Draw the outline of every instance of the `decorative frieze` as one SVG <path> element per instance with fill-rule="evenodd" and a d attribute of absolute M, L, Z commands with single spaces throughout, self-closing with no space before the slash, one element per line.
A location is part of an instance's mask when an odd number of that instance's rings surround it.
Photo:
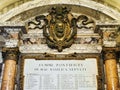
<path fill-rule="evenodd" d="M 102 49 L 101 45 L 92 45 L 78 44 L 74 44 L 69 48 L 64 49 L 62 52 L 58 52 L 58 51 L 54 49 L 50 49 L 47 45 L 48 44 L 34 45 L 36 44 L 32 45 L 23 45 L 19 47 L 19 49 L 21 53 L 44 53 L 59 54 L 63 54 L 78 53 L 100 53 Z"/>

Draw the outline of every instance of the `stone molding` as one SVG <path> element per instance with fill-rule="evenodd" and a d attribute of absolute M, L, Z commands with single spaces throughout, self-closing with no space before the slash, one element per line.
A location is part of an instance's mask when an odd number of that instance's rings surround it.
<path fill-rule="evenodd" d="M 94 10 L 98 11 L 105 14 L 105 15 L 109 16 L 114 19 L 119 21 L 120 19 L 120 13 L 109 7 L 101 4 L 97 2 L 95 2 L 91 0 L 87 1 L 89 0 L 86 1 L 82 0 L 77 0 L 73 1 L 69 0 L 64 0 L 66 1 L 61 0 L 57 1 L 59 0 L 51 0 L 53 1 L 49 0 L 44 0 L 46 1 L 40 0 L 35 1 L 37 0 L 33 1 L 27 2 L 17 7 L 2 15 L 0 17 L 1 22 L 4 22 L 17 15 L 25 11 L 36 8 L 36 7 L 40 7 L 48 5 L 63 4 L 72 5 L 81 6 L 93 9 Z"/>

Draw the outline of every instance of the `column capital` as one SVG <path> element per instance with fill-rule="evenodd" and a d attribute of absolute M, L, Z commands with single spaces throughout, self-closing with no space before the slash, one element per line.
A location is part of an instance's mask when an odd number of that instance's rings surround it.
<path fill-rule="evenodd" d="M 116 55 L 117 50 L 118 52 L 118 48 L 116 48 L 106 47 L 108 48 L 104 47 L 103 50 L 103 54 L 104 60 L 106 60 L 115 59 L 116 61 L 117 56 Z"/>
<path fill-rule="evenodd" d="M 112 50 L 108 51 L 105 51 L 104 54 L 104 60 L 106 60 L 115 59 L 116 61 L 116 52 Z"/>
<path fill-rule="evenodd" d="M 17 49 L 19 48 L 4 48 L 4 50 L 3 50 L 5 53 L 5 60 L 17 60 L 19 50 Z"/>

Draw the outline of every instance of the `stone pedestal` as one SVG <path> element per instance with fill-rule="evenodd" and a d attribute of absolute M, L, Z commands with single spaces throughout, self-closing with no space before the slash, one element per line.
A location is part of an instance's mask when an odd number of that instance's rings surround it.
<path fill-rule="evenodd" d="M 119 80 L 117 68 L 116 55 L 114 51 L 113 50 L 111 51 L 105 51 L 105 57 L 104 55 L 105 63 L 105 68 L 106 78 L 107 90 L 120 90 L 118 89 L 119 87 Z"/>
<path fill-rule="evenodd" d="M 1 90 L 14 90 L 15 84 L 16 68 L 16 65 L 17 55 L 16 51 L 12 50 L 8 50 L 7 52 L 6 50 L 6 54 L 5 65 L 3 74 L 2 85 Z"/>

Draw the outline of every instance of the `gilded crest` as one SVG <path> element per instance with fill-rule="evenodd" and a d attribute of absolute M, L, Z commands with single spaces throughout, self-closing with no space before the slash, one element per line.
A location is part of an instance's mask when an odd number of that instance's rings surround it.
<path fill-rule="evenodd" d="M 37 30 L 35 29 L 42 30 L 43 32 L 43 34 L 46 40 L 46 42 L 49 47 L 53 49 L 57 49 L 60 52 L 64 51 L 63 50 L 63 49 L 68 48 L 74 43 L 75 38 L 77 35 L 77 30 L 84 30 L 84 32 L 86 31 L 90 31 L 94 32 L 95 28 L 95 24 L 94 20 L 89 17 L 85 15 L 80 15 L 77 17 L 73 17 L 75 16 L 71 14 L 70 9 L 67 8 L 63 6 L 55 6 L 57 7 L 52 7 L 50 10 L 48 15 L 42 15 L 36 16 L 34 21 L 32 21 L 28 22 L 28 29 L 31 30 Z"/>
<path fill-rule="evenodd" d="M 72 14 L 70 14 L 70 11 L 65 7 L 54 7 L 56 8 L 52 8 L 49 15 L 46 18 L 46 23 L 48 23 L 44 26 L 43 33 L 46 38 L 48 46 L 51 48 L 55 48 L 58 49 L 58 50 L 60 53 L 63 49 L 71 46 L 74 40 L 74 38 L 77 33 L 76 22 L 75 24 L 76 20 L 77 19 L 73 18 Z"/>

